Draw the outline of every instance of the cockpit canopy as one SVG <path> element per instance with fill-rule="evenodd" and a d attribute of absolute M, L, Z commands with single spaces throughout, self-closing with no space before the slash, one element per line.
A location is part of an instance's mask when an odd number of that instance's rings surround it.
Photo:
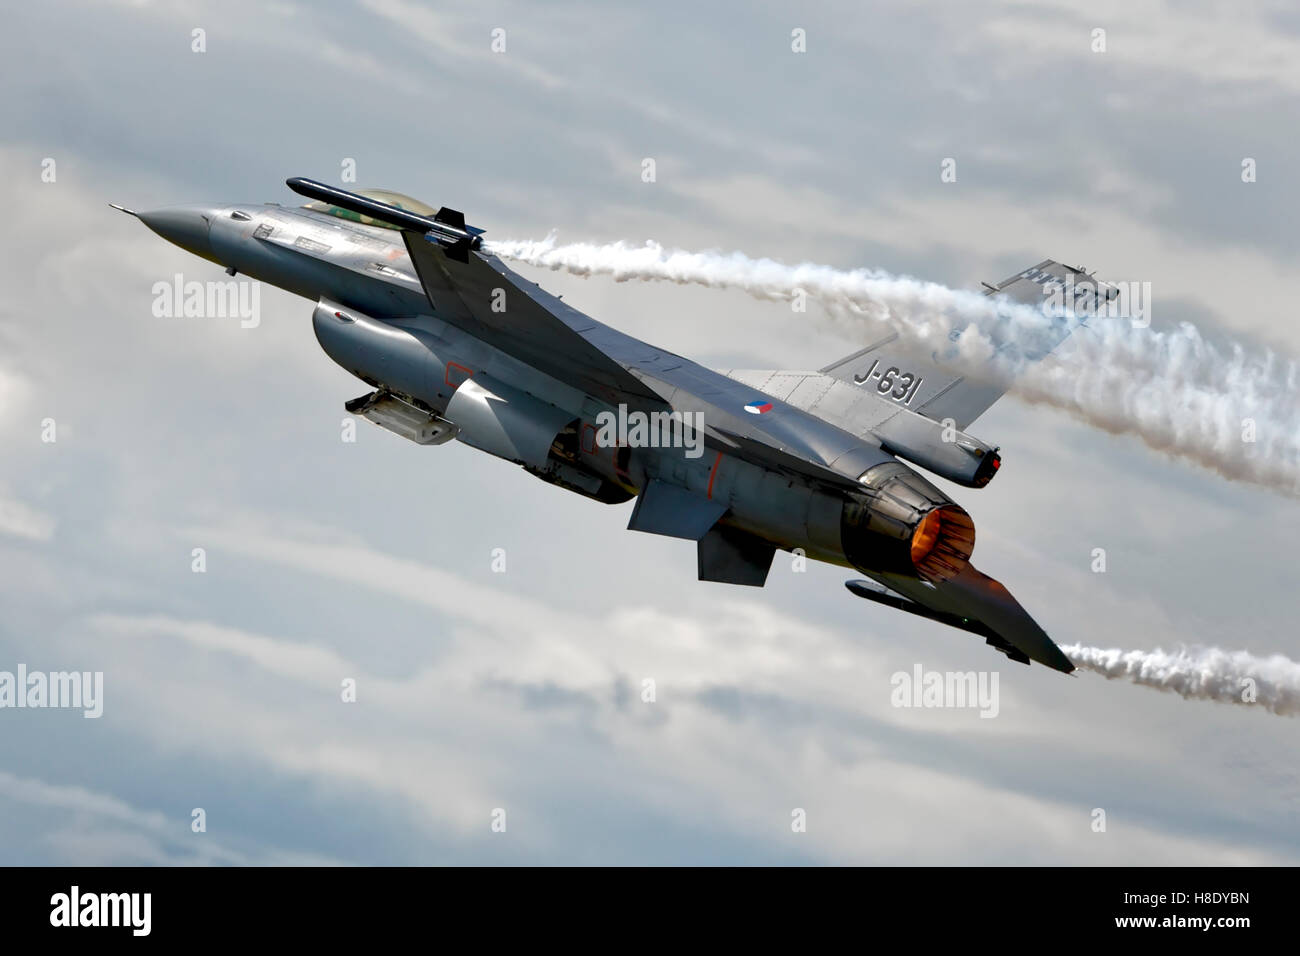
<path fill-rule="evenodd" d="M 427 204 L 400 193 L 379 189 L 355 189 L 356 193 L 371 199 L 388 204 L 413 213 L 432 218 L 438 211 Z M 312 201 L 302 208 L 377 227 L 397 230 L 397 226 L 321 201 Z"/>

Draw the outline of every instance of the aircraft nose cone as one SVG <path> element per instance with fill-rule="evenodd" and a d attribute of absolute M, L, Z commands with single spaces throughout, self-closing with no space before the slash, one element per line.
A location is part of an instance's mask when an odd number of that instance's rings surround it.
<path fill-rule="evenodd" d="M 209 234 L 212 212 L 204 207 L 192 206 L 188 207 L 170 207 L 137 214 L 138 218 L 153 231 L 168 241 L 196 255 L 209 259 L 214 259 Z"/>

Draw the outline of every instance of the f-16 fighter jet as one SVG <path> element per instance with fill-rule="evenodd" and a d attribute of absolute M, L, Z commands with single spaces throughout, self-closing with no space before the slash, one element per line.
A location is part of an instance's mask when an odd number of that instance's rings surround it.
<path fill-rule="evenodd" d="M 696 542 L 699 580 L 762 587 L 778 548 L 857 570 L 867 578 L 846 583 L 856 596 L 977 634 L 1012 660 L 1070 672 L 1074 666 L 1003 585 L 971 565 L 976 530 L 967 512 L 905 462 L 972 489 L 988 485 L 1001 465 L 998 449 L 964 431 L 1004 390 L 963 378 L 900 350 L 891 336 L 818 371 L 713 370 L 600 323 L 515 273 L 483 246 L 482 233 L 453 208 L 436 209 L 396 193 L 342 189 L 296 177 L 286 184 L 312 201 L 298 209 L 276 204 L 174 207 L 137 215 L 154 232 L 200 257 L 312 300 L 315 337 L 329 357 L 372 388 L 344 408 L 416 443 L 432 446 L 454 439 L 511 462 L 554 485 L 610 505 L 636 499 L 628 528 Z M 1087 279 L 1081 271 L 1047 259 L 988 291 L 1037 304 L 1044 290 Z M 1048 349 L 1067 334 L 1063 323 Z"/>

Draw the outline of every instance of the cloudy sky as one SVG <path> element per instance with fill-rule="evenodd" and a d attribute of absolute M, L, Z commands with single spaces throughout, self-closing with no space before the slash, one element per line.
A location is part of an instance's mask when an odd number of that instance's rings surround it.
<path fill-rule="evenodd" d="M 1049 257 L 1152 285 L 1156 328 L 1192 320 L 1209 336 L 1300 355 L 1296 321 L 1300 19 L 1286 3 L 1004 2 L 765 4 L 653 3 L 636 10 L 567 3 L 51 3 L 10 14 L 0 44 L 9 79 L 0 106 L 0 277 L 0 669 L 103 671 L 103 717 L 66 710 L 0 710 L 0 863 L 1300 863 L 1296 721 L 1007 662 L 970 636 L 870 606 L 843 590 L 844 570 L 816 565 L 800 575 L 779 555 L 764 591 L 697 583 L 690 544 L 624 531 L 631 505 L 607 507 L 564 493 L 459 443 L 423 449 L 362 422 L 355 444 L 340 441 L 343 402 L 367 391 L 320 352 L 310 328 L 311 303 L 264 286 L 260 324 L 153 316 L 154 282 L 223 277 L 106 206 L 292 200 L 287 175 L 333 180 L 355 159 L 359 182 L 458 207 L 492 236 L 641 241 L 892 270 L 975 289 Z M 1297 502 L 1223 480 L 1051 411 L 1005 399 L 972 430 L 1003 448 L 1004 468 L 987 490 L 950 489 L 979 527 L 978 565 L 1007 583 L 1058 642 L 1146 649 L 1200 643 L 1300 659 L 1292 549 L 1300 528 Z M 535 278 L 603 321 L 717 367 L 819 367 L 866 343 L 871 333 L 737 293 L 570 278 L 546 272 Z M 890 675 L 914 668 L 1000 672 L 1000 713 L 893 708 Z M 939 181 L 945 157 L 958 160 L 958 182 Z M 1092 573 L 1092 549 L 1106 548 L 1108 572 Z M 1241 182 L 1243 158 L 1256 159 L 1258 182 Z M 806 30 L 807 53 L 791 52 L 793 29 Z M 657 182 L 642 182 L 642 159 L 656 159 Z M 341 680 L 356 680 L 357 702 L 341 701 Z"/>

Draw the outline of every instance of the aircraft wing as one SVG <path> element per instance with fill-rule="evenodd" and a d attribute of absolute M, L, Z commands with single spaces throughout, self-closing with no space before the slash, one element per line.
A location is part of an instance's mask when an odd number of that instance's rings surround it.
<path fill-rule="evenodd" d="M 436 313 L 485 341 L 560 380 L 577 385 L 612 402 L 623 402 L 634 408 L 667 408 L 662 398 L 627 370 L 626 366 L 594 341 L 606 327 L 510 270 L 495 256 L 471 251 L 465 263 L 458 262 L 422 235 L 408 231 L 402 233 L 418 274 Z M 625 343 L 628 359 L 636 359 L 635 346 Z"/>
<path fill-rule="evenodd" d="M 906 408 L 938 422 L 950 417 L 963 431 L 1005 393 L 1005 386 L 950 374 L 934 351 L 927 358 L 904 350 L 897 343 L 899 336 L 895 333 L 820 370 L 820 373 L 856 387 L 889 406 Z M 986 291 L 987 296 L 1001 295 L 1021 304 L 1042 306 L 1047 290 L 1062 287 L 1068 278 L 1080 294 L 1094 294 L 1101 303 L 1119 294 L 1114 287 L 1096 284 L 1084 271 L 1049 259 L 1006 279 Z M 1069 323 L 1063 320 L 1046 326 L 1034 343 L 1009 340 L 1000 342 L 998 351 L 1016 349 L 1031 361 L 1040 359 L 1061 343 L 1070 331 Z"/>
<path fill-rule="evenodd" d="M 1031 659 L 1067 674 L 1074 671 L 1074 665 L 1003 585 L 967 563 L 961 571 L 950 579 L 932 584 L 896 574 L 867 572 L 882 588 L 863 581 L 851 581 L 846 584 L 855 595 L 978 634 L 1013 660 L 1028 664 Z"/>
<path fill-rule="evenodd" d="M 340 207 L 401 230 L 409 255 L 435 315 L 547 374 L 614 402 L 649 411 L 668 408 L 662 398 L 627 369 L 655 354 L 649 347 L 596 321 L 512 271 L 496 257 L 481 250 L 481 230 L 466 226 L 463 213 L 443 207 L 432 219 L 374 199 L 311 180 L 295 178 L 286 182 L 296 192 Z"/>

